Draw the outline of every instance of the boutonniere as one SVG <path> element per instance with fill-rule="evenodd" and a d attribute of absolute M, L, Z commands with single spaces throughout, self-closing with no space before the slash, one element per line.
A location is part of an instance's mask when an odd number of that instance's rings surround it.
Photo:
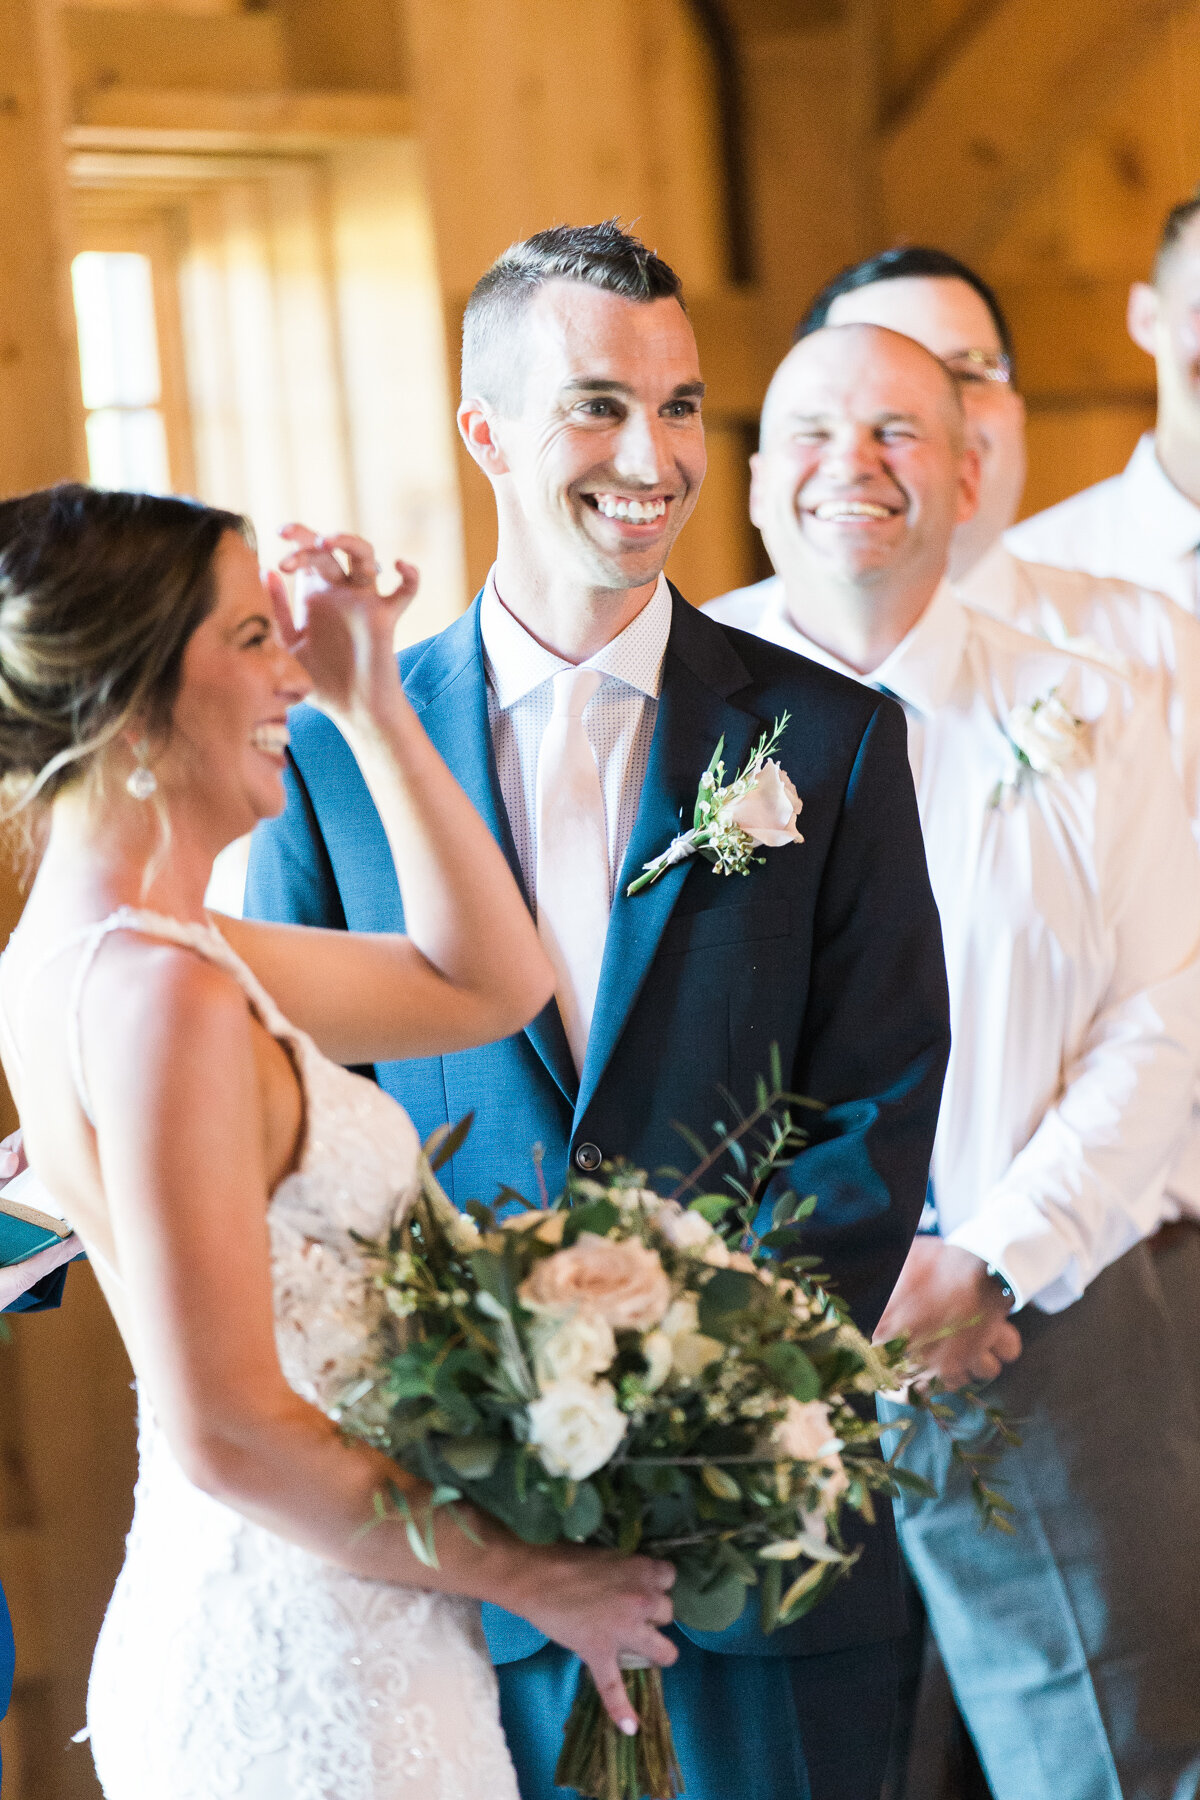
<path fill-rule="evenodd" d="M 724 738 L 719 741 L 708 766 L 700 780 L 691 829 L 676 837 L 664 852 L 644 866 L 644 872 L 627 886 L 628 897 L 651 885 L 672 866 L 697 853 L 710 862 L 716 875 L 748 874 L 753 863 L 766 860 L 754 851 L 804 841 L 795 824 L 803 804 L 786 772 L 772 758 L 791 716 L 786 712 L 774 724 L 772 731 L 762 735 L 742 770 L 726 785 L 722 757 Z"/>
<path fill-rule="evenodd" d="M 1086 748 L 1088 733 L 1087 723 L 1069 711 L 1056 688 L 1031 704 L 1014 706 L 1003 729 L 1014 757 L 1015 769 L 1008 778 L 998 783 L 991 804 L 1007 811 L 1013 805 L 1020 790 L 1035 778 L 1057 778 L 1068 768 L 1079 761 Z"/>

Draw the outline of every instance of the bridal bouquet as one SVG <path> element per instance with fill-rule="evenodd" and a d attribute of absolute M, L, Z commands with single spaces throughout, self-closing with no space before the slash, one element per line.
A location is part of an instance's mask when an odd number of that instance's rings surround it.
<path fill-rule="evenodd" d="M 434 1171 L 465 1136 L 465 1125 L 427 1148 L 421 1193 L 387 1242 L 371 1247 L 388 1311 L 372 1367 L 343 1398 L 340 1423 L 433 1485 L 430 1511 L 418 1519 L 398 1489 L 379 1506 L 401 1510 L 415 1554 L 433 1559 L 433 1509 L 466 1497 L 534 1545 L 566 1540 L 665 1557 L 677 1570 L 671 1597 L 678 1622 L 716 1632 L 735 1622 L 754 1589 L 763 1630 L 791 1623 L 815 1606 L 856 1559 L 841 1535 L 845 1510 L 872 1517 L 872 1495 L 908 1479 L 881 1455 L 873 1398 L 907 1381 L 902 1345 L 872 1346 L 851 1324 L 837 1298 L 800 1250 L 803 1219 L 814 1204 L 785 1193 L 762 1220 L 765 1186 L 805 1141 L 790 1109 L 804 1102 L 762 1084 L 754 1112 L 705 1153 L 696 1174 L 663 1198 L 635 1168 L 609 1165 L 598 1179 L 572 1178 L 563 1196 L 533 1208 L 507 1189 L 494 1209 L 475 1203 L 460 1214 L 443 1194 Z M 625 1678 L 642 1730 L 631 1740 L 613 1728 L 585 1671 L 555 1781 L 603 1800 L 669 1799 L 681 1789 L 657 1668 L 636 1668 Z M 722 1158 L 733 1168 L 721 1192 L 703 1191 L 703 1179 Z"/>

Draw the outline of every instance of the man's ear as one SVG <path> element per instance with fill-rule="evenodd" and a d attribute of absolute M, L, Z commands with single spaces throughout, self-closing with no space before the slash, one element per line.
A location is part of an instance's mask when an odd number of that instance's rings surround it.
<path fill-rule="evenodd" d="M 1128 297 L 1126 320 L 1129 336 L 1138 347 L 1151 356 L 1156 354 L 1156 332 L 1159 316 L 1159 299 L 1156 289 L 1149 283 L 1139 281 L 1132 284 Z"/>
<path fill-rule="evenodd" d="M 749 513 L 752 524 L 760 530 L 762 525 L 762 499 L 760 474 L 761 458 L 758 452 L 753 452 L 749 459 L 749 465 L 751 477 L 749 495 Z"/>
<path fill-rule="evenodd" d="M 969 445 L 963 451 L 959 469 L 956 520 L 956 524 L 962 524 L 973 517 L 978 510 L 982 473 L 980 456 L 977 449 Z"/>
<path fill-rule="evenodd" d="M 464 397 L 457 413 L 458 429 L 469 454 L 487 477 L 493 478 L 508 472 L 508 464 L 494 434 L 495 416 L 484 400 L 474 396 Z"/>

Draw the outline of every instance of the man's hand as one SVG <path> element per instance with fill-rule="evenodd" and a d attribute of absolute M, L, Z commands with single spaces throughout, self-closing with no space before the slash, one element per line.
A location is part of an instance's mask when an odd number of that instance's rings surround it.
<path fill-rule="evenodd" d="M 1004 1364 L 1014 1361 L 1022 1350 L 1020 1335 L 1008 1317 L 1009 1305 L 995 1281 L 987 1275 L 985 1262 L 970 1252 L 932 1236 L 919 1236 L 914 1242 L 875 1336 L 879 1343 L 903 1334 L 909 1338 L 913 1360 L 952 1391 L 972 1381 L 994 1380 Z"/>
<path fill-rule="evenodd" d="M 28 1166 L 24 1148 L 22 1128 L 18 1129 L 0 1141 L 0 1186 L 13 1179 Z"/>
<path fill-rule="evenodd" d="M 83 1253 L 83 1247 L 76 1235 L 72 1234 L 58 1244 L 49 1246 L 24 1262 L 0 1270 L 0 1313 L 9 1307 L 32 1287 L 62 1265 Z M 22 1131 L 18 1129 L 0 1142 L 0 1189 L 27 1168 Z"/>

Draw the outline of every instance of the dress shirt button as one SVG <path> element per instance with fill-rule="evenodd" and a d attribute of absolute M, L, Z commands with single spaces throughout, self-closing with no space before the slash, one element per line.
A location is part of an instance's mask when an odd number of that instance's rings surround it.
<path fill-rule="evenodd" d="M 577 1167 L 582 1171 L 589 1173 L 599 1168 L 603 1160 L 602 1153 L 598 1146 L 590 1142 L 584 1142 L 577 1147 L 574 1153 L 574 1160 Z"/>

